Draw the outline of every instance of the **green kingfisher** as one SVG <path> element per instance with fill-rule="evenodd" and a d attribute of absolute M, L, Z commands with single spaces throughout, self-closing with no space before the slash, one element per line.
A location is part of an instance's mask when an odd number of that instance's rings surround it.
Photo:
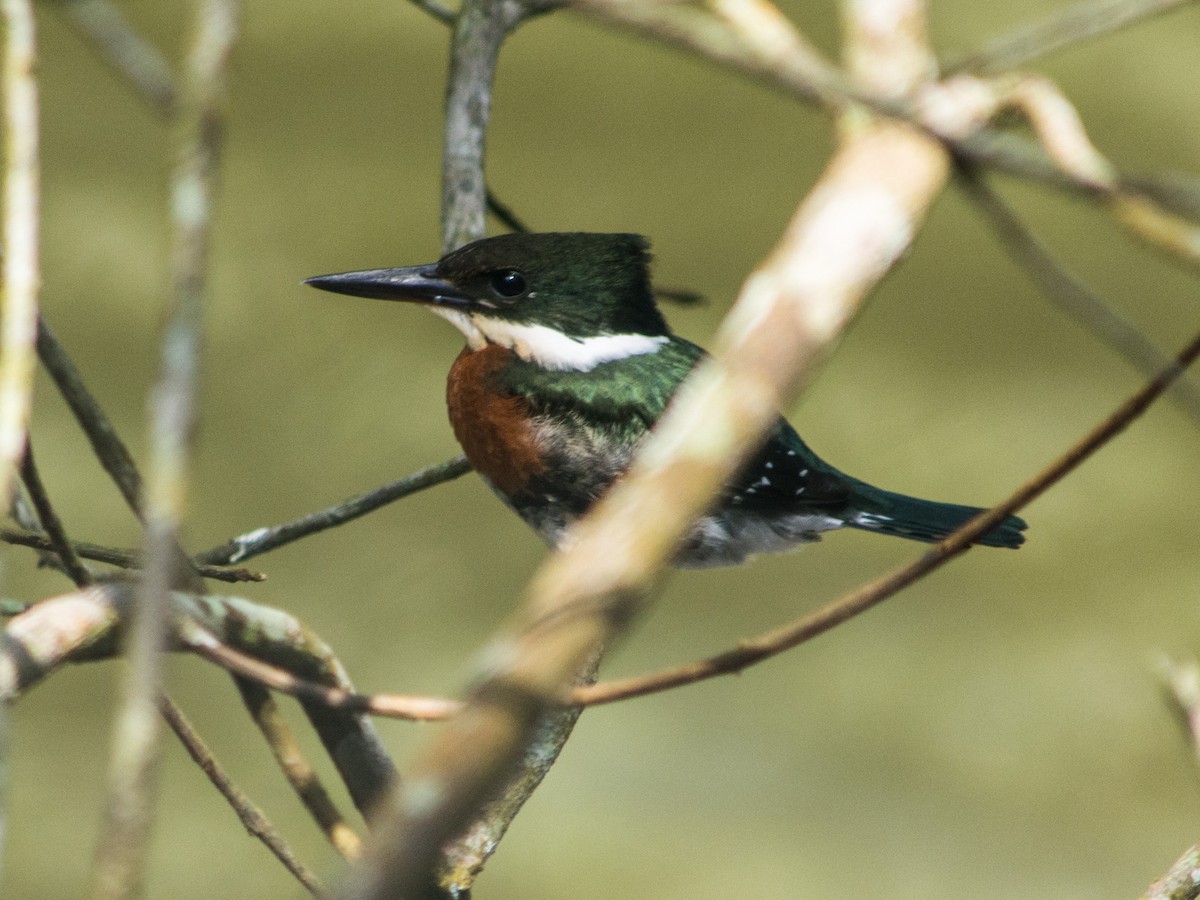
<path fill-rule="evenodd" d="M 449 420 L 469 462 L 497 494 L 552 547 L 561 545 L 571 523 L 583 515 L 624 471 L 685 377 L 706 354 L 702 348 L 672 333 L 656 304 L 650 279 L 648 241 L 635 234 L 563 233 L 513 233 L 482 239 L 455 250 L 433 264 L 332 274 L 306 280 L 319 289 L 357 296 L 418 303 L 450 321 L 466 337 L 466 345 L 450 369 L 447 388 Z M 782 417 L 776 419 L 763 446 L 727 487 L 715 507 L 690 530 L 674 562 L 680 567 L 734 565 L 755 554 L 786 550 L 818 539 L 820 533 L 847 526 L 922 541 L 938 541 L 981 510 L 972 507 L 923 500 L 876 488 L 843 473 L 821 460 Z M 978 541 L 984 545 L 1016 548 L 1023 542 L 1024 520 L 1011 516 Z"/>

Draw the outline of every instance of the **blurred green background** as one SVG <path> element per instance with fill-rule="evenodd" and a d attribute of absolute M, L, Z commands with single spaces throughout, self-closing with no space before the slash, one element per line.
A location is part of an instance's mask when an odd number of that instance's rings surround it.
<path fill-rule="evenodd" d="M 1200 778 L 1152 673 L 1160 650 L 1185 658 L 1200 651 L 1200 433 L 1168 400 L 1028 511 L 1030 541 L 1021 552 L 974 552 L 875 611 L 788 655 L 736 677 L 588 712 L 550 777 L 513 827 L 476 889 L 479 900 L 590 898 L 1133 898 L 1200 834 Z M 248 1 L 236 63 L 213 258 L 202 416 L 186 540 L 192 550 L 323 506 L 458 452 L 443 413 L 443 378 L 461 339 L 445 323 L 414 309 L 326 295 L 299 286 L 306 275 L 432 260 L 437 256 L 440 132 L 447 31 L 400 0 L 345 3 Z M 528 24 L 503 51 L 488 158 L 491 186 L 539 230 L 636 230 L 653 238 L 660 282 L 705 292 L 708 307 L 667 310 L 680 333 L 706 344 L 744 275 L 770 246 L 831 147 L 825 118 L 713 68 L 562 13 Z M 893 489 L 959 502 L 993 502 L 1042 468 L 1139 384 L 1126 365 L 1045 303 L 955 190 L 939 202 L 912 255 L 890 279 L 792 419 L 820 454 L 851 473 Z M 39 8 L 44 114 L 44 311 L 139 458 L 144 458 L 146 393 L 157 371 L 156 336 L 166 289 L 168 131 L 118 83 L 49 3 Z M 474 650 L 512 606 L 545 550 L 473 475 L 256 561 L 271 580 L 242 594 L 295 612 L 332 643 L 362 689 L 455 693 Z M 64 670 L 15 705 L 1 896 L 53 900 L 83 896 L 97 832 L 118 664 Z M 708 654 L 809 609 L 921 552 L 919 545 L 845 532 L 802 552 L 737 569 L 672 575 L 649 619 L 610 657 L 605 674 L 627 674 Z M 1036 68 L 1065 84 L 1101 149 L 1130 169 L 1200 171 L 1200 10 L 1192 9 L 1048 58 Z M 296 888 L 167 737 L 148 894 L 154 898 L 297 897 Z M 1173 350 L 1200 327 L 1196 280 L 1131 243 L 1093 208 L 1040 190 L 1005 183 L 1006 193 L 1053 246 L 1155 340 Z M 308 860 L 332 880 L 339 867 L 283 783 L 224 675 L 190 658 L 170 660 L 171 690 L 223 760 Z M 40 381 L 33 433 L 42 469 L 70 531 L 81 539 L 133 546 L 138 533 L 48 381 Z M 939 50 L 962 50 L 1046 10 L 1035 0 L 997 4 L 944 0 L 931 11 Z M 121 7 L 174 60 L 185 44 L 183 3 L 132 0 Z M 4 594 L 29 599 L 67 590 L 63 578 L 35 570 L 28 551 L 6 550 Z M 825 49 L 837 47 L 833 4 L 785 5 Z M 384 721 L 382 734 L 403 763 L 427 728 Z"/>

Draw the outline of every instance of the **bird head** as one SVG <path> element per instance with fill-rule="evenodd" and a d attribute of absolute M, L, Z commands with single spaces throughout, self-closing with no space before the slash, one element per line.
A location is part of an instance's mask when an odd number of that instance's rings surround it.
<path fill-rule="evenodd" d="M 586 370 L 604 361 L 654 349 L 666 341 L 670 330 L 654 302 L 650 283 L 648 242 L 635 234 L 566 233 L 516 233 L 482 239 L 456 249 L 433 264 L 342 273 L 311 278 L 305 282 L 320 289 L 357 296 L 418 303 L 445 317 L 463 332 L 473 350 L 497 343 L 549 368 Z"/>

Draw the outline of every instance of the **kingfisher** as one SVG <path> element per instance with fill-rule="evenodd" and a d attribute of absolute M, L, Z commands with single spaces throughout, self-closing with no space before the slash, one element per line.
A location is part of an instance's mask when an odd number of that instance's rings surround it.
<path fill-rule="evenodd" d="M 450 368 L 446 393 L 450 424 L 469 462 L 504 502 L 554 548 L 563 544 L 571 524 L 585 513 L 623 473 L 689 372 L 707 355 L 703 349 L 672 332 L 658 307 L 649 275 L 649 243 L 640 235 L 592 233 L 513 233 L 482 239 L 458 248 L 432 264 L 349 272 L 309 278 L 306 283 L 324 290 L 356 296 L 417 303 L 448 320 L 464 334 L 467 343 Z M 764 443 L 727 486 L 711 510 L 690 529 L 673 562 L 682 568 L 739 564 L 752 555 L 787 550 L 818 539 L 822 532 L 848 527 L 927 542 L 940 540 L 982 510 L 974 507 L 924 500 L 877 488 L 843 473 L 819 458 L 781 415 L 774 421 Z M 1011 515 L 977 541 L 988 546 L 1016 548 L 1024 542 L 1025 521 Z"/>

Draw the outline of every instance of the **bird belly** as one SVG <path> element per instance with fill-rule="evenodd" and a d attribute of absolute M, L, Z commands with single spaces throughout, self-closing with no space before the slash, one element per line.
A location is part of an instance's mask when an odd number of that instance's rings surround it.
<path fill-rule="evenodd" d="M 672 563 L 678 568 L 706 568 L 741 564 L 753 555 L 789 551 L 820 539 L 820 533 L 841 528 L 846 523 L 841 519 L 819 514 L 799 513 L 770 516 L 727 507 L 698 521 L 689 532 Z"/>

